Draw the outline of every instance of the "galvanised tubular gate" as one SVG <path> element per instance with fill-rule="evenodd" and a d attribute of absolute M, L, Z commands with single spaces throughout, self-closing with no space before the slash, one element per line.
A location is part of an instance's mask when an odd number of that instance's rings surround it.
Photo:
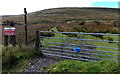
<path fill-rule="evenodd" d="M 40 49 L 43 53 L 44 55 L 60 57 L 65 58 L 80 60 L 85 61 L 92 61 L 107 60 L 116 61 L 120 61 L 119 58 L 120 58 L 119 55 L 120 54 L 119 50 L 120 48 L 119 48 L 116 46 L 120 41 L 104 39 L 105 40 L 98 38 L 96 38 L 95 35 L 98 36 L 108 36 L 107 39 L 110 36 L 116 36 L 116 37 L 120 36 L 120 34 L 112 34 L 96 33 L 86 33 L 70 32 L 60 32 L 44 31 L 36 31 L 36 47 Z M 79 47 L 80 48 L 80 52 L 75 52 L 74 49 L 75 47 Z M 54 34 L 53 36 L 43 35 L 45 34 Z M 92 38 L 94 37 L 94 39 L 88 39 L 89 37 Z M 112 46 L 114 47 L 111 47 Z"/>

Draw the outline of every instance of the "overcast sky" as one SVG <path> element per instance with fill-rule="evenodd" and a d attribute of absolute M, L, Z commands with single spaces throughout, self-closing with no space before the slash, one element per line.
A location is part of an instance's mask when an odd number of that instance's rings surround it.
<path fill-rule="evenodd" d="M 30 12 L 34 12 L 40 10 L 52 8 L 65 7 L 103 7 L 114 8 L 118 8 L 118 4 L 119 0 L 2 0 L 1 2 L 0 0 L 1 5 L 0 3 L 0 15 L 14 15 L 23 14 L 24 12 L 24 8 L 28 8 L 27 9 L 28 14 Z"/>

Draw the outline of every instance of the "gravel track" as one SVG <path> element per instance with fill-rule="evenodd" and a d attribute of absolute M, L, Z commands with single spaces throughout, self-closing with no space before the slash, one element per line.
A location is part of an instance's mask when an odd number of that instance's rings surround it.
<path fill-rule="evenodd" d="M 27 63 L 26 64 L 23 68 L 22 72 L 41 72 L 42 67 L 46 67 L 49 68 L 49 66 L 54 64 L 64 59 L 59 58 L 61 59 L 57 59 L 53 57 L 43 56 L 45 57 L 36 58 L 32 59 Z"/>

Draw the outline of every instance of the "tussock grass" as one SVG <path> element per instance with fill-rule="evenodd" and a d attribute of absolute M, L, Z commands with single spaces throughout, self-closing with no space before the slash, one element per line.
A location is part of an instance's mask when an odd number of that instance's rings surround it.
<path fill-rule="evenodd" d="M 8 71 L 11 69 L 23 60 L 29 60 L 29 59 L 34 57 L 37 56 L 38 56 L 38 55 L 34 47 L 27 46 L 23 46 L 22 44 L 22 46 L 18 46 L 14 47 L 10 45 L 7 47 L 2 47 L 2 66 L 3 72 Z"/>

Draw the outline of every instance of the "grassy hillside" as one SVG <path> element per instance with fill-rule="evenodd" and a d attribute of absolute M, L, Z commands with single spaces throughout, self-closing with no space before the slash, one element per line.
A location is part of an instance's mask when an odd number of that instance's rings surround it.
<path fill-rule="evenodd" d="M 117 15 L 118 9 L 110 8 L 74 8 L 70 7 L 72 8 L 61 8 L 47 9 L 31 13 L 28 14 L 28 23 L 31 24 L 46 23 L 54 23 L 63 22 L 64 20 L 73 19 L 116 19 L 118 15 L 118 13 Z M 15 16 L 7 16 L 3 17 L 3 21 L 8 20 L 12 20 L 20 24 L 23 24 L 23 16 L 25 15 L 19 15 Z"/>
<path fill-rule="evenodd" d="M 58 29 L 58 31 L 71 32 L 85 32 L 92 33 L 90 32 L 105 33 L 120 33 L 120 31 L 118 29 L 117 20 L 96 20 L 98 21 L 92 20 L 78 20 L 81 19 L 117 19 L 118 14 L 118 9 L 112 8 L 56 8 L 52 9 L 47 9 L 39 11 L 34 12 L 32 13 L 28 13 L 28 38 L 29 42 L 33 42 L 35 37 L 35 32 L 36 30 L 43 31 L 49 31 L 51 28 L 56 26 Z M 16 25 L 17 31 L 17 42 L 23 43 L 24 39 L 24 21 L 24 15 L 17 15 L 13 16 L 14 15 L 10 16 L 3 16 L 3 22 L 5 22 L 7 20 L 11 21 L 11 20 L 17 23 L 22 25 Z"/>

